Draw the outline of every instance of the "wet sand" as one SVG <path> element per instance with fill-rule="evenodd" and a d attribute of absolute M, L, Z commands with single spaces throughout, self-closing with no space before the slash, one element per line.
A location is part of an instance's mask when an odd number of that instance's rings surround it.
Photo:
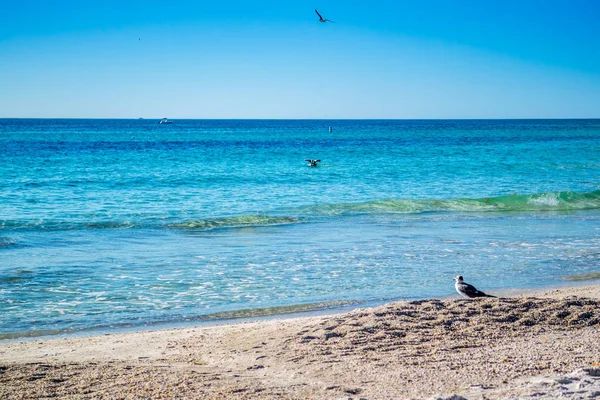
<path fill-rule="evenodd" d="M 495 299 L 460 300 L 454 299 L 399 302 L 337 315 L 276 320 L 205 327 L 31 341 L 0 343 L 0 399 L 60 398 L 65 399 L 213 398 L 360 399 L 448 398 L 455 394 L 469 399 L 490 398 L 600 398 L 600 289 L 599 285 L 553 290 L 546 292 Z"/>

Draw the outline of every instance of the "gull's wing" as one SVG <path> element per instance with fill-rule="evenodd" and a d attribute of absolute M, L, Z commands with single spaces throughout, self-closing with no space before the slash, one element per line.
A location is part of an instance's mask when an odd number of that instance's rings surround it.
<path fill-rule="evenodd" d="M 480 296 L 480 292 L 473 286 L 469 284 L 462 282 L 464 283 L 459 284 L 460 290 L 465 294 L 470 297 L 475 297 Z"/>
<path fill-rule="evenodd" d="M 308 159 L 304 160 L 307 162 L 311 162 L 313 160 Z"/>
<path fill-rule="evenodd" d="M 318 15 L 320 19 L 323 19 L 321 15 L 317 10 L 316 8 L 315 10 L 316 14 Z"/>
<path fill-rule="evenodd" d="M 321 160 L 314 160 L 317 162 L 321 162 Z"/>

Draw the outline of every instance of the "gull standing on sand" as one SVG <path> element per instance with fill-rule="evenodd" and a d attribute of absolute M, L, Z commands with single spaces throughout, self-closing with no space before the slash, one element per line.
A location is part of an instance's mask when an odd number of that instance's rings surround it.
<path fill-rule="evenodd" d="M 462 296 L 468 298 L 489 297 L 496 298 L 496 296 L 489 295 L 477 289 L 473 286 L 467 283 L 465 283 L 462 276 L 458 276 L 454 278 L 456 291 Z"/>
<path fill-rule="evenodd" d="M 315 11 L 319 18 L 319 22 L 325 23 L 328 22 L 334 23 L 335 22 L 327 19 L 324 19 L 319 12 L 315 9 Z"/>

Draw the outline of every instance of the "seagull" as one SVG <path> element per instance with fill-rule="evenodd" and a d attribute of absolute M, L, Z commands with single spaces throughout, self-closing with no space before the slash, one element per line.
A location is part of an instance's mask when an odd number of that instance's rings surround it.
<path fill-rule="evenodd" d="M 326 23 L 326 22 L 330 22 L 334 23 L 335 22 L 327 19 L 324 19 L 319 12 L 315 9 L 315 11 L 319 18 L 319 22 Z"/>
<path fill-rule="evenodd" d="M 467 283 L 465 283 L 462 276 L 458 276 L 454 278 L 456 291 L 462 296 L 468 298 L 489 297 L 496 298 L 496 296 L 489 295 L 483 292 L 478 290 L 473 286 Z"/>
<path fill-rule="evenodd" d="M 305 161 L 309 162 L 309 166 L 312 167 L 316 167 L 318 162 L 321 162 L 321 160 L 306 159 Z"/>

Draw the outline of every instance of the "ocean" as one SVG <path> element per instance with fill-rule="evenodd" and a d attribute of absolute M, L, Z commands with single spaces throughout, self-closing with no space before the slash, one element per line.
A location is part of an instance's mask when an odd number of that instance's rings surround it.
<path fill-rule="evenodd" d="M 0 119 L 0 339 L 170 326 L 357 307 L 396 300 L 450 296 L 455 293 L 452 278 L 459 274 L 485 292 L 551 287 L 600 274 L 600 120 L 176 120 L 171 124 L 157 124 L 158 119 L 121 120 L 79 119 Z M 321 159 L 317 167 L 309 167 L 305 159 Z"/>

